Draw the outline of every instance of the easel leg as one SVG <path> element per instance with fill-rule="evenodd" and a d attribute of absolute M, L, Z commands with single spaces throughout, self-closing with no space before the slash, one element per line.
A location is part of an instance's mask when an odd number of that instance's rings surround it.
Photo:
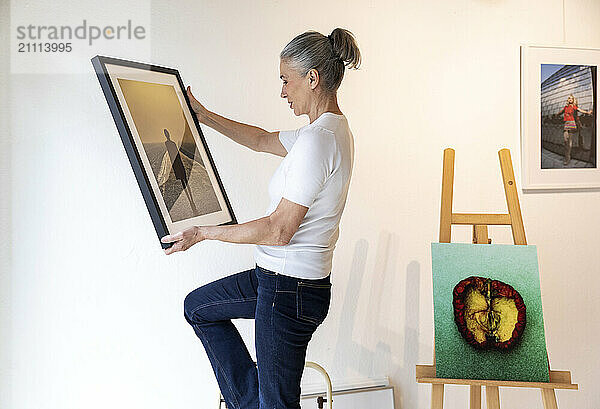
<path fill-rule="evenodd" d="M 432 392 L 431 405 L 431 409 L 443 409 L 444 384 L 432 384 Z"/>
<path fill-rule="evenodd" d="M 477 385 L 471 385 L 470 388 L 470 409 L 481 409 L 481 386 Z"/>
<path fill-rule="evenodd" d="M 487 409 L 500 409 L 499 390 L 500 389 L 496 386 L 486 386 L 486 397 Z"/>
<path fill-rule="evenodd" d="M 555 393 L 554 389 L 550 389 L 542 388 L 541 390 L 544 409 L 558 409 Z"/>

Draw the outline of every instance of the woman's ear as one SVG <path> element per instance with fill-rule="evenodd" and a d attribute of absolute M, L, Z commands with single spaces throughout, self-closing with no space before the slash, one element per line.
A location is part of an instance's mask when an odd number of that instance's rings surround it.
<path fill-rule="evenodd" d="M 315 69 L 310 69 L 307 75 L 309 82 L 309 86 L 311 90 L 317 89 L 316 88 L 319 83 L 319 79 L 320 80 L 318 71 Z"/>

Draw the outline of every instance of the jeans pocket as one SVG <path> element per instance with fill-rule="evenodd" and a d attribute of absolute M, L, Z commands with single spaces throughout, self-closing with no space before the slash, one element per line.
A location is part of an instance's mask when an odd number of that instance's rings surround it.
<path fill-rule="evenodd" d="M 277 273 L 267 269 L 261 267 L 257 265 L 256 267 L 257 271 L 262 273 L 268 276 L 276 276 L 277 274 Z"/>
<path fill-rule="evenodd" d="M 322 323 L 327 316 L 330 304 L 331 294 L 331 283 L 315 284 L 299 281 L 297 287 L 297 318 L 318 325 Z"/>

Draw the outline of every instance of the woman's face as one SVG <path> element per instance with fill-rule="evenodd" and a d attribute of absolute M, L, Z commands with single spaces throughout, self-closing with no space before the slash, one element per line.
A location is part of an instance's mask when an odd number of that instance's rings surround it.
<path fill-rule="evenodd" d="M 572 96 L 569 96 L 567 100 L 568 105 L 569 104 L 573 104 L 574 102 L 574 100 Z"/>
<path fill-rule="evenodd" d="M 304 78 L 286 62 L 282 60 L 280 62 L 280 77 L 283 82 L 280 97 L 285 98 L 296 116 L 304 114 L 308 114 L 309 110 L 310 95 L 311 97 L 308 75 Z"/>

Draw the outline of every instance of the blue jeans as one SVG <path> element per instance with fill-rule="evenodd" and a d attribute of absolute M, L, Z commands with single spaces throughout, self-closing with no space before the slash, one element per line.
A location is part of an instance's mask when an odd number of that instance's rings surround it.
<path fill-rule="evenodd" d="M 300 382 L 304 368 L 307 345 L 316 329 L 327 316 L 331 297 L 330 274 L 325 278 L 315 280 L 295 278 L 277 273 L 257 267 L 209 283 L 189 293 L 184 302 L 184 315 L 203 344 L 216 377 L 219 387 L 229 409 L 300 409 Z M 254 363 L 238 331 L 230 320 L 234 318 L 255 318 L 255 339 L 257 363 Z"/>

